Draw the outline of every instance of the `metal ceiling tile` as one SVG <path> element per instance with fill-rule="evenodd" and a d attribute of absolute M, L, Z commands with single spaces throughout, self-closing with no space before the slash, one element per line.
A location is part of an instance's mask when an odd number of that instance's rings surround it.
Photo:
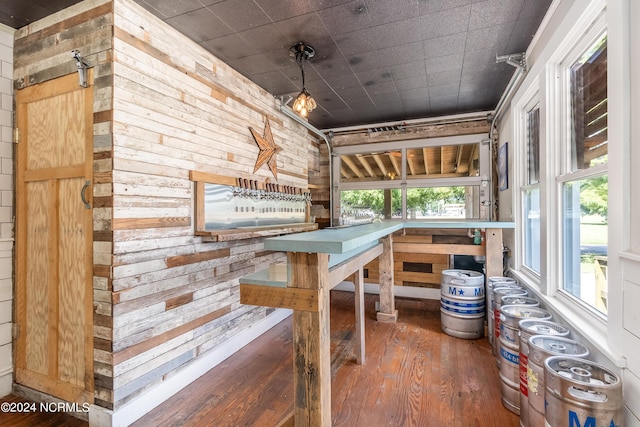
<path fill-rule="evenodd" d="M 471 7 L 470 5 L 453 9 L 449 9 L 422 16 L 421 19 L 422 33 L 424 38 L 427 39 L 442 37 L 448 35 L 464 32 L 468 30 Z"/>
<path fill-rule="evenodd" d="M 405 21 L 414 17 L 419 16 L 418 2 L 408 1 L 395 1 L 367 0 L 366 3 L 368 13 L 371 21 L 371 25 L 375 26 L 400 21 Z"/>
<path fill-rule="evenodd" d="M 205 48 L 221 58 L 226 60 L 235 59 L 260 53 L 259 49 L 258 49 L 238 34 L 234 33 L 229 35 L 205 41 L 200 44 Z"/>
<path fill-rule="evenodd" d="M 315 40 L 329 38 L 331 35 L 318 16 L 315 12 L 307 14 L 296 16 L 276 22 L 275 24 L 280 31 L 289 39 L 289 47 L 300 41 L 307 43 L 313 46 Z"/>
<path fill-rule="evenodd" d="M 423 44 L 424 54 L 426 59 L 434 58 L 443 56 L 447 56 L 458 53 L 463 52 L 465 48 L 467 36 L 466 33 L 459 33 L 442 37 L 425 40 Z"/>
<path fill-rule="evenodd" d="M 398 92 L 403 100 L 408 101 L 418 99 L 427 99 L 429 96 L 429 90 L 425 87 L 418 88 L 409 90 L 402 90 Z"/>
<path fill-rule="evenodd" d="M 430 107 L 432 111 L 437 111 L 441 113 L 448 112 L 455 112 L 456 106 L 457 108 L 458 98 L 457 94 L 455 95 L 431 96 L 430 99 Z"/>
<path fill-rule="evenodd" d="M 406 91 L 415 90 L 421 88 L 427 88 L 427 78 L 424 76 L 417 76 L 406 79 L 398 80 L 394 80 L 394 82 L 398 91 Z"/>
<path fill-rule="evenodd" d="M 228 61 L 228 64 L 246 76 L 250 76 L 256 74 L 260 74 L 276 70 L 269 60 L 263 54 L 257 54 Z"/>
<path fill-rule="evenodd" d="M 224 22 L 232 29 L 236 32 L 239 32 L 271 23 L 271 19 L 258 7 L 257 8 L 253 0 L 226 0 L 209 6 L 208 9 Z"/>
<path fill-rule="evenodd" d="M 252 75 L 251 77 L 254 82 L 275 96 L 296 92 L 296 93 L 300 91 L 296 84 L 289 79 L 280 71 L 276 70 L 277 71 L 271 71 L 264 73 L 257 73 Z"/>
<path fill-rule="evenodd" d="M 453 84 L 451 83 L 459 84 L 462 68 L 458 68 L 460 69 L 451 70 L 435 73 L 429 73 L 427 76 L 427 82 L 429 87 L 439 86 Z"/>
<path fill-rule="evenodd" d="M 177 2 L 174 0 L 140 0 L 138 3 L 146 9 L 163 19 L 174 17 L 197 9 L 201 9 L 204 5 L 198 0 L 186 0 Z"/>
<path fill-rule="evenodd" d="M 167 19 L 166 22 L 189 37 L 196 42 L 201 42 L 230 34 L 234 31 L 206 8 L 202 8 L 190 12 Z"/>
<path fill-rule="evenodd" d="M 469 30 L 493 26 L 517 20 L 523 5 L 524 0 L 511 0 L 507 1 L 501 0 L 488 0 L 472 4 L 471 13 L 469 23 Z"/>
<path fill-rule="evenodd" d="M 372 23 L 366 6 L 364 2 L 360 0 L 354 0 L 337 6 L 320 10 L 317 13 L 330 33 L 334 35 L 338 35 L 371 27 Z"/>
<path fill-rule="evenodd" d="M 302 15 L 313 12 L 314 8 L 311 0 L 254 0 L 265 13 L 274 21 L 278 21 L 296 16 Z"/>
<path fill-rule="evenodd" d="M 266 52 L 281 49 L 288 54 L 288 50 L 293 44 L 299 40 L 292 42 L 290 37 L 284 34 L 277 25 L 275 22 L 271 24 L 265 25 L 240 32 L 239 35 L 252 44 L 254 48 L 261 52 Z"/>
<path fill-rule="evenodd" d="M 470 0 L 418 0 L 418 10 L 420 15 L 426 15 L 449 9 L 455 8 L 471 4 L 473 2 Z"/>
<path fill-rule="evenodd" d="M 425 60 L 421 60 L 413 62 L 408 62 L 401 64 L 393 65 L 388 68 L 391 73 L 393 80 L 399 80 L 406 79 L 412 77 L 422 76 L 426 76 L 425 64 Z"/>
<path fill-rule="evenodd" d="M 431 58 L 425 61 L 426 63 L 426 71 L 428 74 L 432 74 L 440 72 L 462 68 L 465 56 L 463 53 L 458 53 L 456 54 L 443 56 L 439 57 Z"/>
<path fill-rule="evenodd" d="M 505 49 L 512 34 L 515 22 L 509 22 L 498 26 L 488 27 L 472 30 L 469 31 L 465 51 L 471 51 L 483 49 L 493 49 L 495 53 L 500 55 L 504 54 Z"/>
<path fill-rule="evenodd" d="M 450 95 L 452 96 L 455 95 L 457 99 L 460 83 L 451 83 L 437 86 L 429 86 L 429 92 L 430 98 L 439 97 Z"/>
<path fill-rule="evenodd" d="M 385 94 L 391 97 L 397 96 L 397 89 L 393 81 L 386 81 L 382 82 L 372 82 L 372 84 L 368 84 L 369 82 L 364 83 L 364 87 L 366 91 L 371 97 L 373 99 L 375 95 Z"/>

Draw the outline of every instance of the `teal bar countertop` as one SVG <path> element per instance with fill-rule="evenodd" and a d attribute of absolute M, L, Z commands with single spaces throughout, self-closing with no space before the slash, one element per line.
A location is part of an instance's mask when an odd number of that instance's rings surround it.
<path fill-rule="evenodd" d="M 515 228 L 515 222 L 497 222 L 457 220 L 401 221 L 392 221 L 326 229 L 267 238 L 264 241 L 264 249 L 287 252 L 297 252 L 343 254 L 357 249 L 403 228 L 433 228 L 437 229 L 458 228 Z"/>

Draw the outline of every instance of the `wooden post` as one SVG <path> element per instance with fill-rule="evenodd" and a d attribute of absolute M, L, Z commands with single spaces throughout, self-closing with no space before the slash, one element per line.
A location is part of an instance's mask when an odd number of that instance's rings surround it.
<path fill-rule="evenodd" d="M 362 365 L 365 361 L 365 329 L 364 306 L 364 280 L 363 269 L 361 266 L 354 275 L 355 293 L 355 327 L 356 331 L 355 338 L 355 343 L 356 363 Z"/>
<path fill-rule="evenodd" d="M 502 232 L 502 228 L 491 228 L 486 230 L 485 240 L 486 242 L 486 277 L 503 276 L 503 255 L 502 248 L 503 250 Z"/>
<path fill-rule="evenodd" d="M 305 289 L 320 289 L 320 300 L 317 312 L 307 312 L 294 310 L 293 318 L 294 396 L 294 419 L 296 427 L 319 427 L 331 425 L 331 384 L 329 307 L 330 303 L 330 295 L 328 283 L 328 254 L 320 253 L 300 253 L 288 252 L 289 277 L 288 286 Z"/>
<path fill-rule="evenodd" d="M 383 246 L 383 251 L 379 259 L 380 304 L 380 310 L 377 314 L 377 320 L 381 322 L 396 323 L 398 314 L 395 308 L 394 293 L 394 268 L 392 242 L 392 236 L 391 234 L 380 239 Z"/>

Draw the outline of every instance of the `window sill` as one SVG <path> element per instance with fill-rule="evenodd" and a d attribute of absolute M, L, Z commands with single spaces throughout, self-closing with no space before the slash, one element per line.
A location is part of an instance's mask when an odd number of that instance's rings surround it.
<path fill-rule="evenodd" d="M 554 296 L 543 295 L 540 291 L 538 284 L 532 281 L 530 277 L 516 271 L 512 271 L 513 276 L 533 294 L 533 296 L 539 300 L 542 307 L 550 311 L 553 316 L 553 320 L 566 326 L 572 331 L 572 339 L 575 339 L 587 345 L 592 353 L 600 354 L 607 359 L 618 368 L 624 368 L 628 365 L 626 359 L 620 355 L 614 354 L 608 344 L 608 338 L 607 323 L 603 320 L 583 309 L 568 298 L 560 293 L 558 293 Z"/>

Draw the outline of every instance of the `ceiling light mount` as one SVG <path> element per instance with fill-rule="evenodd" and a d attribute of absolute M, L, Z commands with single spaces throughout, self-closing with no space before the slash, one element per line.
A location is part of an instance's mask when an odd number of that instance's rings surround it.
<path fill-rule="evenodd" d="M 307 61 L 315 56 L 315 49 L 312 47 L 301 42 L 300 42 L 290 48 L 290 55 L 295 58 L 295 60 L 301 70 L 302 80 L 302 89 L 294 101 L 292 106 L 293 110 L 305 119 L 311 111 L 315 109 L 317 105 L 315 101 L 306 89 L 305 84 L 305 73 L 304 66 Z"/>

